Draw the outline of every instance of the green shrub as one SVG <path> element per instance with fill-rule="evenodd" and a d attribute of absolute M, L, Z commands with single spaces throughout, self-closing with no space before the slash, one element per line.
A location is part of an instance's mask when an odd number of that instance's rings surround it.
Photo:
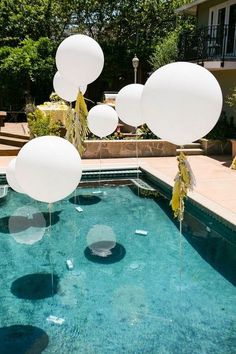
<path fill-rule="evenodd" d="M 205 137 L 205 138 L 209 139 L 222 140 L 226 140 L 226 139 L 234 137 L 235 133 L 235 127 L 233 122 L 233 118 L 230 119 L 230 121 L 227 117 L 225 112 L 223 112 L 222 115 L 215 126 Z"/>
<path fill-rule="evenodd" d="M 38 136 L 53 135 L 60 136 L 60 133 L 62 126 L 60 122 L 56 122 L 54 121 L 50 118 L 50 114 L 47 114 L 38 109 L 37 109 L 33 112 L 28 114 L 27 117 L 28 125 L 30 132 L 30 134 L 31 138 L 40 137 Z"/>

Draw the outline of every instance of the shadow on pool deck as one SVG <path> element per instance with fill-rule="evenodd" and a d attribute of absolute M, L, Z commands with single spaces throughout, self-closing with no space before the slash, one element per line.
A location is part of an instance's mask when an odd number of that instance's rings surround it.
<path fill-rule="evenodd" d="M 55 295 L 58 291 L 59 283 L 59 278 L 57 274 L 53 274 L 53 287 L 52 284 L 52 274 L 46 273 L 36 273 L 34 274 L 29 274 L 19 278 L 14 281 L 11 286 L 11 291 L 13 295 L 21 299 L 34 300 L 38 300 L 51 297 Z"/>
<path fill-rule="evenodd" d="M 38 354 L 42 353 L 47 346 L 49 342 L 49 338 L 46 332 L 41 329 L 40 328 L 28 325 L 12 325 L 12 326 L 0 328 L 0 353 L 3 354 Z"/>

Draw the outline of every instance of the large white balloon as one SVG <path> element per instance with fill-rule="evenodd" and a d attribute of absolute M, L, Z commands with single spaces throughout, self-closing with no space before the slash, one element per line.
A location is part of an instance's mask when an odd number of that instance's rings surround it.
<path fill-rule="evenodd" d="M 143 91 L 144 86 L 140 84 L 131 84 L 122 88 L 117 95 L 116 100 L 115 107 L 118 115 L 121 120 L 125 123 L 132 126 L 137 127 L 145 123 L 143 117 L 141 110 L 141 99 Z"/>
<path fill-rule="evenodd" d="M 95 40 L 88 36 L 80 34 L 76 34 L 69 37 L 64 40 L 59 46 L 57 50 L 56 57 L 56 64 L 59 72 L 67 81 L 72 82 L 77 86 L 81 86 L 86 85 L 96 80 L 102 71 L 104 64 L 104 57 L 103 52 L 99 44 Z"/>
<path fill-rule="evenodd" d="M 148 126 L 158 137 L 178 145 L 182 145 L 193 142 L 207 134 L 216 124 L 221 112 L 222 106 L 222 94 L 220 86 L 214 76 L 207 70 L 196 64 L 181 62 L 167 64 L 154 72 L 147 81 L 144 87 L 142 98 L 142 113 Z"/>
<path fill-rule="evenodd" d="M 70 102 L 76 101 L 78 94 L 80 88 L 81 93 L 82 91 L 83 96 L 87 89 L 87 85 L 79 87 L 78 87 L 74 84 L 65 80 L 58 71 L 54 76 L 53 81 L 53 86 L 55 91 L 59 97 L 69 102 Z"/>
<path fill-rule="evenodd" d="M 21 187 L 18 182 L 16 178 L 15 171 L 16 158 L 13 158 L 10 162 L 8 166 L 7 165 L 6 174 L 6 178 L 9 185 L 12 189 L 19 193 L 24 193 L 23 189 Z"/>
<path fill-rule="evenodd" d="M 79 153 L 71 143 L 66 140 L 59 137 L 51 136 L 45 136 L 36 138 L 27 143 L 19 152 L 16 163 L 16 176 L 17 180 L 23 189 L 28 195 L 37 200 L 49 203 L 55 202 L 60 200 L 71 194 L 78 184 L 82 175 L 81 159 Z"/>
<path fill-rule="evenodd" d="M 88 126 L 91 132 L 95 135 L 101 138 L 102 138 L 109 135 L 113 133 L 117 127 L 118 123 L 118 116 L 115 110 L 111 107 L 107 105 L 103 104 L 94 107 L 89 111 L 87 119 L 88 123 Z"/>

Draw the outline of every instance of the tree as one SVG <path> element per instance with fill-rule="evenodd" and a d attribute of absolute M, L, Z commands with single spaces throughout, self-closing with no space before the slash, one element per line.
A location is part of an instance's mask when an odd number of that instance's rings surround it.
<path fill-rule="evenodd" d="M 164 1 L 142 0 L 125 0 L 121 1 L 107 0 L 101 1 L 89 0 L 79 0 L 73 16 L 73 21 L 70 28 L 72 33 L 79 31 L 83 31 L 99 41 L 105 53 L 105 67 L 100 79 L 100 85 L 107 89 L 119 90 L 122 86 L 133 81 L 133 70 L 131 62 L 135 52 L 140 59 L 139 78 L 140 83 L 145 81 L 151 68 L 149 61 L 154 49 L 155 44 L 170 31 L 175 28 L 176 16 L 174 12 L 175 3 L 171 0 Z"/>
<path fill-rule="evenodd" d="M 56 41 L 60 40 L 62 37 L 66 26 L 70 21 L 71 16 L 75 0 L 34 0 L 33 2 L 30 0 L 1 0 L 0 5 L 0 41 L 2 45 L 16 46 L 16 45 L 27 37 L 36 40 L 42 37 L 47 37 Z"/>
<path fill-rule="evenodd" d="M 161 42 L 156 45 L 154 52 L 151 58 L 150 62 L 152 66 L 153 70 L 155 70 L 161 67 L 162 66 L 175 61 L 178 57 L 178 31 L 174 31 L 169 33 Z"/>
<path fill-rule="evenodd" d="M 13 106 L 15 110 L 22 109 L 25 104 L 32 100 L 33 95 L 37 103 L 50 94 L 52 87 L 52 78 L 55 71 L 54 63 L 55 45 L 49 38 L 41 38 L 37 41 L 30 39 L 26 39 L 21 42 L 18 47 L 13 48 L 8 46 L 0 48 L 0 78 L 1 82 L 0 89 L 0 95 L 5 101 L 1 102 L 2 106 Z"/>

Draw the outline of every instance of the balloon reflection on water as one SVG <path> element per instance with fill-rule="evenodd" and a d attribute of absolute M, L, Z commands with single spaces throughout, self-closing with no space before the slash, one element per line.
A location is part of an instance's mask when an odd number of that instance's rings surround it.
<path fill-rule="evenodd" d="M 33 207 L 29 206 L 25 206 L 19 208 L 13 213 L 9 219 L 8 225 L 9 231 L 11 235 L 15 240 L 18 243 L 31 245 L 41 240 L 45 234 L 46 228 L 46 221 L 44 215 L 37 209 Z"/>
<path fill-rule="evenodd" d="M 94 255 L 102 257 L 106 257 L 112 254 L 111 251 L 116 245 L 116 236 L 112 228 L 106 225 L 98 224 L 91 228 L 87 235 L 87 244 L 91 251 L 93 255 Z"/>

